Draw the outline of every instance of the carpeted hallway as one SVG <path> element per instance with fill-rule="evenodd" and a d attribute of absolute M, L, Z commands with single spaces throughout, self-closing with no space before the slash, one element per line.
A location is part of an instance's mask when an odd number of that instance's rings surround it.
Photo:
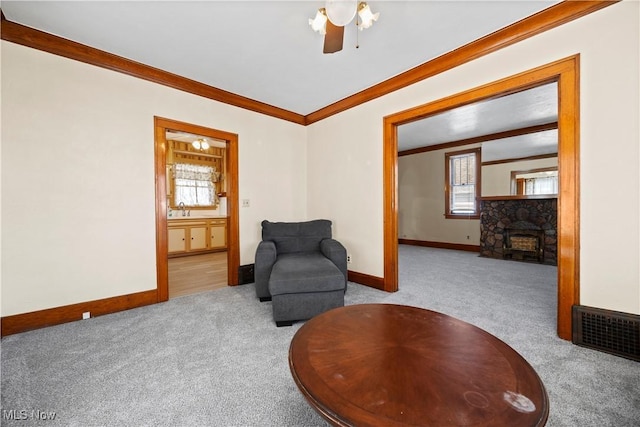
<path fill-rule="evenodd" d="M 6 337 L 2 341 L 2 425 L 117 426 L 325 426 L 324 420 L 311 409 L 297 389 L 289 371 L 287 356 L 290 339 L 303 323 L 286 328 L 276 328 L 271 317 L 271 304 L 257 301 L 252 283 L 174 299 L 162 304 Z M 408 304 L 443 312 L 483 328 L 509 344 L 529 361 L 545 383 L 550 401 L 549 426 L 637 426 L 640 422 L 640 363 L 579 347 L 556 337 L 556 267 L 482 258 L 472 253 L 400 245 L 400 290 L 392 294 L 350 283 L 345 304 L 372 303 Z M 32 411 L 55 412 L 55 420 L 46 422 L 34 420 Z M 7 419 L 23 410 L 31 417 L 25 420 Z"/>

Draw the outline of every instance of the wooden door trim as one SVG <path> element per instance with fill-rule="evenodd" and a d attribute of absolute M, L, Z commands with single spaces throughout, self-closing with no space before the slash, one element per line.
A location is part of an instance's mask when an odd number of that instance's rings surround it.
<path fill-rule="evenodd" d="M 158 302 L 167 301 L 169 297 L 168 288 L 168 255 L 167 220 L 166 155 L 167 151 L 166 130 L 180 131 L 204 136 L 226 141 L 227 147 L 227 174 L 225 178 L 227 182 L 227 249 L 228 281 L 229 285 L 238 285 L 238 269 L 240 264 L 239 243 L 238 181 L 238 135 L 233 133 L 169 119 L 154 116 L 154 146 L 156 222 L 156 254 L 157 276 L 157 296 Z"/>
<path fill-rule="evenodd" d="M 383 157 L 384 273 L 384 290 L 393 292 L 398 290 L 398 183 L 397 174 L 398 154 L 397 127 L 447 110 L 483 100 L 507 95 L 555 81 L 558 85 L 558 167 L 560 178 L 558 200 L 558 307 L 557 332 L 560 338 L 570 341 L 572 333 L 571 309 L 574 304 L 579 304 L 580 294 L 579 269 L 579 54 L 497 81 L 419 106 L 387 116 L 383 120 Z"/>

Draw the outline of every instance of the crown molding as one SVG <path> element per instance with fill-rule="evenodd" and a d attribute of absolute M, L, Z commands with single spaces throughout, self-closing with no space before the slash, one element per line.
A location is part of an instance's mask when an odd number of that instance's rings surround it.
<path fill-rule="evenodd" d="M 533 15 L 398 75 L 311 113 L 306 116 L 226 91 L 75 42 L 6 20 L 3 13 L 0 17 L 1 22 L 0 29 L 1 39 L 71 59 L 115 71 L 224 103 L 302 125 L 309 125 L 364 103 L 406 87 L 508 46 L 599 10 L 616 3 L 621 0 L 572 1 L 565 0 Z"/>

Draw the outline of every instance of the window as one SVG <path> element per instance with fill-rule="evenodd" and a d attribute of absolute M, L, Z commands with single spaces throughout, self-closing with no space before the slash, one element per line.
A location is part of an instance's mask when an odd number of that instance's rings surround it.
<path fill-rule="evenodd" d="M 552 167 L 548 168 L 542 168 L 525 171 L 511 171 L 511 191 L 512 195 L 544 195 L 557 194 L 558 190 L 558 174 L 557 167 Z"/>
<path fill-rule="evenodd" d="M 480 176 L 480 148 L 455 152 L 445 153 L 445 218 L 479 218 Z"/>
<path fill-rule="evenodd" d="M 175 163 L 175 205 L 177 206 L 181 203 L 189 207 L 198 207 L 215 205 L 215 188 L 213 182 L 216 177 L 215 171 L 215 167 L 191 164 Z"/>

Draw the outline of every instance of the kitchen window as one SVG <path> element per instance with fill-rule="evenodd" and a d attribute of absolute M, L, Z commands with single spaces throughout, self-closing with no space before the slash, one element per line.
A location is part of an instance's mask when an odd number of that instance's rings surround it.
<path fill-rule="evenodd" d="M 188 207 L 199 207 L 215 205 L 215 189 L 213 181 L 215 178 L 216 169 L 210 166 L 178 163 L 174 165 L 175 169 L 175 205 L 177 206 L 181 203 Z"/>

